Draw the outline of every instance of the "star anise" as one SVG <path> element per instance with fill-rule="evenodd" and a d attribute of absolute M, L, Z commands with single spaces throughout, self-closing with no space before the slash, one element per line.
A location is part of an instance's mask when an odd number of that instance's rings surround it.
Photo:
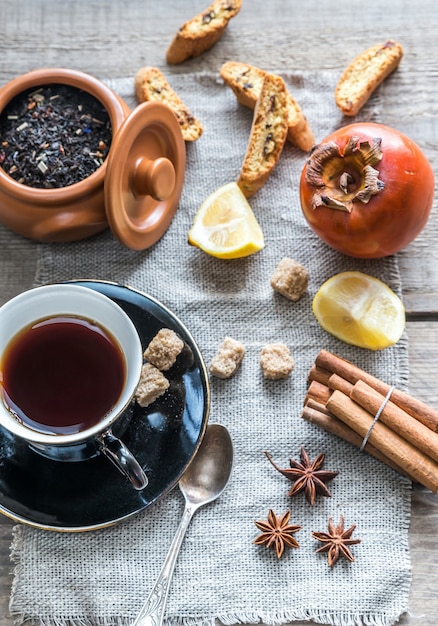
<path fill-rule="evenodd" d="M 336 563 L 341 555 L 351 562 L 355 560 L 348 546 L 360 543 L 362 539 L 352 539 L 351 537 L 356 527 L 355 523 L 349 529 L 344 529 L 344 518 L 342 514 L 338 525 L 335 527 L 331 517 L 328 521 L 328 533 L 322 532 L 312 532 L 312 537 L 323 543 L 323 545 L 315 551 L 318 552 L 328 552 L 328 566 L 331 567 Z"/>
<path fill-rule="evenodd" d="M 332 496 L 325 483 L 331 480 L 337 476 L 339 472 L 335 471 L 326 471 L 321 469 L 325 459 L 325 453 L 320 453 L 312 463 L 304 447 L 301 447 L 300 462 L 290 459 L 290 469 L 280 469 L 274 462 L 268 452 L 264 452 L 272 465 L 283 475 L 294 483 L 287 495 L 292 496 L 304 491 L 307 501 L 312 505 L 314 505 L 317 493 L 328 498 Z"/>
<path fill-rule="evenodd" d="M 282 557 L 285 547 L 298 548 L 299 544 L 293 536 L 293 534 L 299 531 L 302 527 L 298 525 L 289 525 L 290 511 L 288 511 L 279 517 L 270 509 L 268 515 L 267 521 L 255 521 L 255 525 L 263 532 L 253 541 L 257 545 L 266 545 L 267 548 L 273 548 L 278 558 Z"/>

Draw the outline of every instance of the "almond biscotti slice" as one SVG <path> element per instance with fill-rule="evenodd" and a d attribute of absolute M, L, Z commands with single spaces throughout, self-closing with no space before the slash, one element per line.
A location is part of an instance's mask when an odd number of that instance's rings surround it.
<path fill-rule="evenodd" d="M 235 16 L 240 10 L 242 0 L 214 0 L 210 6 L 202 12 L 183 24 L 179 29 L 169 47 L 166 54 L 166 59 L 169 64 L 178 64 L 190 58 L 199 56 L 210 48 L 217 42 L 224 32 L 231 18 Z"/>
<path fill-rule="evenodd" d="M 267 72 L 259 68 L 242 62 L 228 61 L 223 64 L 220 69 L 220 75 L 224 81 L 233 91 L 239 103 L 251 109 L 254 109 L 262 88 L 264 79 L 267 74 Z"/>
<path fill-rule="evenodd" d="M 171 87 L 162 73 L 158 68 L 152 67 L 143 67 L 136 72 L 135 79 L 135 89 L 137 98 L 139 102 L 152 101 L 162 102 L 170 107 L 176 115 L 185 141 L 195 141 L 202 135 L 203 129 L 202 125 L 192 114 L 177 94 Z"/>
<path fill-rule="evenodd" d="M 335 90 L 335 102 L 344 115 L 355 116 L 385 78 L 397 68 L 403 55 L 403 48 L 397 41 L 388 41 L 374 45 L 356 57 L 343 72 Z"/>
<path fill-rule="evenodd" d="M 239 103 L 249 108 L 254 109 L 263 84 L 267 72 L 257 67 L 245 63 L 229 61 L 223 64 L 220 71 L 220 74 L 224 81 L 233 91 Z M 301 108 L 290 93 L 287 91 L 288 131 L 287 140 L 294 145 L 304 151 L 309 151 L 315 143 L 315 137 L 305 116 Z"/>
<path fill-rule="evenodd" d="M 254 112 L 253 122 L 245 156 L 237 183 L 246 197 L 250 197 L 264 185 L 279 159 L 286 139 L 288 129 L 287 122 L 287 91 L 286 86 L 282 78 L 276 75 L 266 74 L 263 84 Z"/>

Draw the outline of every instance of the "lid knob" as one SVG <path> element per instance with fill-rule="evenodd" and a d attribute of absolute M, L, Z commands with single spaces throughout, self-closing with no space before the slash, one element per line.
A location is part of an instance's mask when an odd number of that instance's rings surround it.
<path fill-rule="evenodd" d="M 106 215 L 110 226 L 116 237 L 129 248 L 136 250 L 144 250 L 157 242 L 167 229 L 171 222 L 179 203 L 184 179 L 186 159 L 185 144 L 177 118 L 171 108 L 160 102 L 145 102 L 138 105 L 125 120 L 115 134 L 107 159 L 107 167 L 104 186 Z"/>
<path fill-rule="evenodd" d="M 134 192 L 138 195 L 150 195 L 154 200 L 161 201 L 167 200 L 172 194 L 175 188 L 176 176 L 174 165 L 167 157 L 160 157 L 156 159 L 149 159 L 146 157 L 141 157 L 135 163 L 132 183 Z"/>

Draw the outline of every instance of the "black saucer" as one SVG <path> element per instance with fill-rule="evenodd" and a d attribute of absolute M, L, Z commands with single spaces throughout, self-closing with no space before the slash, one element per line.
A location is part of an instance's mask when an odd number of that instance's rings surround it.
<path fill-rule="evenodd" d="M 101 456 L 82 462 L 60 462 L 46 459 L 0 427 L 0 512 L 19 522 L 44 529 L 64 531 L 90 530 L 109 526 L 145 509 L 171 490 L 175 486 L 199 447 L 207 425 L 209 406 L 209 393 L 208 378 L 201 354 L 189 332 L 171 312 L 153 298 L 130 288 L 107 282 L 93 281 L 73 281 L 78 284 L 101 292 L 117 302 L 131 318 L 135 325 L 145 348 L 154 335 L 163 327 L 175 330 L 186 343 L 186 351 L 167 374 L 171 384 L 165 395 L 144 410 L 135 404 L 132 418 L 122 438 L 137 458 L 148 476 L 149 484 L 143 491 L 137 492 L 107 459 Z"/>

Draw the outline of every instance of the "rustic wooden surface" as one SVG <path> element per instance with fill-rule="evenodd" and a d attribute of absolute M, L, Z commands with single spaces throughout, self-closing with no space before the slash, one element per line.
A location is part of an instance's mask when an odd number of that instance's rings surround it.
<path fill-rule="evenodd" d="M 435 0 L 422 0 L 418 3 L 396 0 L 386 3 L 379 0 L 307 0 L 303 2 L 288 0 L 244 0 L 241 12 L 231 23 L 225 35 L 213 49 L 202 57 L 171 68 L 165 63 L 165 51 L 174 33 L 184 20 L 205 8 L 208 3 L 200 0 L 74 0 L 68 3 L 56 0 L 0 0 L 0 86 L 16 76 L 39 67 L 69 67 L 88 72 L 100 78 L 133 76 L 141 65 L 155 65 L 169 74 L 207 70 L 216 71 L 224 61 L 232 59 L 246 61 L 274 70 L 311 70 L 332 69 L 340 72 L 350 59 L 370 45 L 393 37 L 403 43 L 405 55 L 399 70 L 380 89 L 383 100 L 380 112 L 382 121 L 406 133 L 422 147 L 437 171 L 438 165 L 438 97 L 436 85 L 438 50 L 438 14 Z M 418 239 L 399 255 L 404 301 L 407 309 L 410 352 L 410 392 L 438 408 L 435 372 L 438 343 L 438 218 L 436 201 L 429 223 Z M 438 611 L 436 562 L 438 555 L 438 496 L 414 488 L 410 537 L 413 566 L 413 580 L 409 614 L 402 617 L 400 624 L 407 625 L 436 626 Z M 0 249 L 0 302 L 32 285 L 35 269 L 35 245 L 17 236 L 6 248 Z M 12 626 L 8 608 L 12 571 L 9 561 L 12 522 L 3 517 L 0 521 L 0 626 Z"/>

